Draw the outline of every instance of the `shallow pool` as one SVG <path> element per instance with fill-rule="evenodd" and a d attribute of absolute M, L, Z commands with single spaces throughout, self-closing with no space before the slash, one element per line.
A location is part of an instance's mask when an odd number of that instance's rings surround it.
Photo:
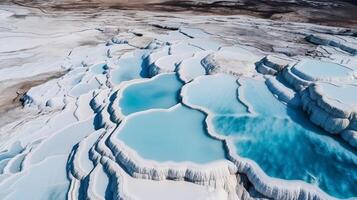
<path fill-rule="evenodd" d="M 231 114 L 246 113 L 246 108 L 238 99 L 237 92 L 238 86 L 236 77 L 230 75 L 221 74 L 215 75 L 203 76 L 199 77 L 192 82 L 188 83 L 183 89 L 183 97 L 185 102 L 192 106 L 197 107 L 204 108 L 216 114 Z"/>
<path fill-rule="evenodd" d="M 142 157 L 146 159 L 158 161 L 173 161 L 177 162 L 190 161 L 197 163 L 205 163 L 221 159 L 225 159 L 225 154 L 222 142 L 214 139 L 209 136 L 204 125 L 205 116 L 202 112 L 188 108 L 179 104 L 169 110 L 163 109 L 136 114 L 129 117 L 126 122 L 122 124 L 117 133 L 117 137 L 134 150 Z"/>
<path fill-rule="evenodd" d="M 129 86 L 125 89 L 121 98 L 119 104 L 124 115 L 128 115 L 132 113 L 150 109 L 155 108 L 168 108 L 178 103 L 179 91 L 181 88 L 182 84 L 175 73 L 168 74 L 162 74 L 150 79 L 150 80 L 133 84 Z"/>
<path fill-rule="evenodd" d="M 119 60 L 119 61 L 116 67 L 111 73 L 111 82 L 115 84 L 119 84 L 123 81 L 125 81 L 137 78 L 141 78 L 143 76 L 141 76 L 143 68 L 143 56 L 148 52 L 143 50 L 139 50 L 132 53 L 132 52 L 124 54 Z"/>
<path fill-rule="evenodd" d="M 285 105 L 276 98 L 270 91 L 266 85 L 264 80 L 257 80 L 249 78 L 242 78 L 238 80 L 240 85 L 238 93 L 238 98 L 249 107 L 249 111 L 255 113 L 272 116 L 273 115 L 285 115 L 287 110 Z"/>

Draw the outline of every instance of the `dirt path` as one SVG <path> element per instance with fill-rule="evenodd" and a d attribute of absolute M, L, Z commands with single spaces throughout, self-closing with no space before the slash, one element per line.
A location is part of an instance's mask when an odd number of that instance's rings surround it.
<path fill-rule="evenodd" d="M 21 118 L 27 111 L 22 108 L 22 104 L 20 100 L 23 95 L 32 87 L 39 85 L 48 81 L 52 79 L 58 78 L 64 75 L 65 71 L 61 72 L 57 72 L 41 74 L 36 76 L 24 79 L 18 80 L 20 79 L 8 80 L 0 82 L 0 127 L 1 127 L 16 120 Z"/>

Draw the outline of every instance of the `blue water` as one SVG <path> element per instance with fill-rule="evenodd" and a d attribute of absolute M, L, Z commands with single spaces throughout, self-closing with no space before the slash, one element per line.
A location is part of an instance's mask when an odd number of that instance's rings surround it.
<path fill-rule="evenodd" d="M 241 78 L 238 82 L 242 85 L 239 89 L 239 99 L 248 104 L 251 112 L 257 113 L 265 115 L 285 115 L 287 110 L 285 105 L 278 100 L 274 96 L 270 91 L 263 80 L 245 79 Z"/>
<path fill-rule="evenodd" d="M 357 160 L 356 151 L 342 145 L 335 139 L 327 135 L 321 130 L 312 125 L 303 114 L 283 104 L 274 97 L 269 91 L 263 81 L 248 79 L 242 79 L 238 82 L 242 85 L 239 91 L 239 96 L 244 98 L 256 115 L 231 116 L 217 116 L 213 118 L 212 122 L 217 133 L 225 135 L 233 136 L 237 152 L 240 156 L 252 159 L 270 176 L 290 180 L 302 180 L 316 185 L 329 194 L 341 198 L 352 197 L 357 195 L 356 185 L 357 177 Z"/>
<path fill-rule="evenodd" d="M 158 161 L 177 161 L 175 162 L 191 161 L 197 163 L 205 163 L 221 159 L 225 159 L 225 154 L 222 142 L 209 137 L 206 131 L 204 123 L 205 115 L 198 111 L 190 109 L 179 104 L 174 109 L 169 111 L 165 110 L 158 110 L 139 114 L 134 116 L 126 123 L 122 125 L 122 129 L 119 129 L 118 138 L 125 142 L 130 147 L 139 153 L 143 158 Z"/>
<path fill-rule="evenodd" d="M 264 116 L 253 117 L 249 116 L 236 117 L 228 116 L 215 117 L 213 121 L 216 131 L 225 135 L 235 135 L 234 143 L 239 155 L 254 160 L 269 176 L 291 180 L 301 180 L 315 184 L 323 190 L 333 196 L 341 198 L 352 197 L 357 196 L 356 184 L 357 182 L 357 159 L 356 152 L 352 150 L 348 150 L 342 146 L 334 139 L 328 136 L 322 135 L 315 131 L 311 131 L 301 126 L 288 118 L 280 118 Z"/>
<path fill-rule="evenodd" d="M 116 67 L 111 74 L 111 81 L 115 84 L 119 84 L 123 81 L 131 80 L 134 79 L 143 77 L 141 75 L 143 63 L 143 57 L 147 52 L 143 50 L 137 51 L 134 52 L 136 53 L 125 54 L 120 58 L 117 67 Z"/>
<path fill-rule="evenodd" d="M 119 106 L 121 107 L 123 115 L 128 115 L 132 113 L 150 109 L 155 108 L 168 108 L 178 103 L 179 90 L 181 89 L 182 84 L 178 79 L 176 74 L 172 73 L 173 74 L 163 74 L 153 78 L 147 82 L 142 82 L 131 85 L 126 88 L 120 101 Z"/>
<path fill-rule="evenodd" d="M 183 98 L 191 105 L 203 107 L 207 109 L 216 114 L 229 114 L 246 113 L 246 107 L 242 103 L 238 101 L 237 96 L 237 91 L 238 85 L 234 76 L 227 75 L 223 75 L 208 76 L 204 76 L 197 79 L 190 83 L 185 86 L 186 94 Z"/>
<path fill-rule="evenodd" d="M 231 137 L 239 155 L 254 160 L 269 176 L 289 180 L 301 180 L 315 185 L 331 195 L 340 198 L 345 198 L 357 196 L 356 184 L 357 180 L 357 157 L 356 151 L 337 139 L 325 134 L 322 130 L 317 128 L 308 121 L 305 115 L 282 103 L 271 94 L 264 81 L 245 78 L 241 78 L 238 85 L 235 77 L 227 75 L 217 75 L 200 77 L 184 86 L 184 100 L 191 105 L 203 107 L 209 110 L 215 114 L 212 120 L 213 127 L 218 134 L 226 135 Z M 117 137 L 141 155 L 144 159 L 155 160 L 160 162 L 168 161 L 205 163 L 226 158 L 223 146 L 221 142 L 210 137 L 207 133 L 205 127 L 205 115 L 197 110 L 190 109 L 180 104 L 171 107 L 179 101 L 177 95 L 182 85 L 178 80 L 175 74 L 166 74 L 146 82 L 128 87 L 120 104 L 125 114 L 128 114 L 152 108 L 171 108 L 167 110 L 163 109 L 132 115 L 126 123 L 121 125 Z M 246 105 L 249 109 L 253 114 L 247 113 Z"/>

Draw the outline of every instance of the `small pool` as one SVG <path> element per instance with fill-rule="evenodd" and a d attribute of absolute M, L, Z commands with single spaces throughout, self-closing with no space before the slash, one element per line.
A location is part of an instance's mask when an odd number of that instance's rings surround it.
<path fill-rule="evenodd" d="M 132 80 L 132 79 L 141 78 L 143 62 L 143 56 L 145 55 L 146 51 L 142 50 L 138 51 L 135 51 L 133 54 L 132 52 L 124 54 L 119 60 L 117 67 L 111 72 L 111 80 L 113 84 L 119 84 L 123 81 Z"/>
<path fill-rule="evenodd" d="M 297 64 L 293 67 L 292 68 L 292 72 L 302 78 L 309 81 L 318 80 L 327 80 L 331 78 L 343 78 L 347 77 L 352 76 L 353 71 L 350 69 L 342 65 L 337 64 L 330 62 L 323 61 L 310 59 L 304 59 Z"/>
<path fill-rule="evenodd" d="M 248 78 L 242 78 L 238 80 L 240 85 L 238 93 L 239 99 L 249 107 L 249 111 L 252 112 L 261 114 L 266 115 L 285 115 L 287 110 L 285 105 L 276 98 L 270 91 L 266 85 L 264 80 L 259 80 Z"/>
<path fill-rule="evenodd" d="M 237 92 L 238 86 L 236 78 L 234 76 L 222 74 L 217 75 L 202 76 L 197 78 L 192 82 L 189 83 L 184 87 L 182 92 L 184 101 L 190 105 L 200 107 L 209 110 L 215 114 L 237 114 L 246 112 L 246 108 L 238 99 Z"/>
<path fill-rule="evenodd" d="M 197 163 L 206 163 L 226 158 L 222 142 L 211 138 L 206 131 L 204 121 L 206 116 L 202 112 L 188 108 L 178 103 L 176 106 L 168 110 L 163 109 L 150 111 L 129 116 L 126 122 L 121 124 L 117 132 L 117 137 L 127 145 L 138 153 L 142 158 L 161 162 L 168 161 L 180 162 L 189 161 Z"/>
<path fill-rule="evenodd" d="M 178 103 L 179 92 L 181 88 L 182 84 L 175 73 L 171 73 L 169 74 L 162 74 L 150 79 L 150 80 L 133 84 L 129 86 L 125 89 L 121 98 L 119 102 L 119 105 L 124 115 L 128 115 L 132 113 L 146 110 L 154 108 L 168 108 Z"/>

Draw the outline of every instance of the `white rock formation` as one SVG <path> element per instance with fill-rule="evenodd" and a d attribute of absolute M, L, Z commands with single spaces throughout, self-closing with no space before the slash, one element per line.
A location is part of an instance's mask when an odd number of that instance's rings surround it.
<path fill-rule="evenodd" d="M 94 14 L 68 11 L 44 14 L 37 9 L 11 5 L 1 2 L 0 11 L 0 44 L 12 44 L 0 46 L 0 88 L 11 82 L 21 82 L 35 76 L 60 72 L 62 76 L 31 88 L 22 99 L 25 106 L 24 111 L 35 110 L 34 114 L 21 116 L 0 128 L 0 199 L 107 199 L 170 199 L 252 199 L 251 195 L 256 194 L 275 199 L 335 199 L 305 182 L 274 179 L 266 175 L 255 162 L 238 156 L 229 143 L 230 139 L 214 133 L 209 121 L 212 114 L 201 108 L 196 108 L 208 114 L 206 125 L 213 139 L 222 141 L 229 158 L 208 164 L 161 162 L 143 159 L 138 153 L 113 135 L 120 123 L 125 123 L 127 117 L 121 113 L 118 102 L 125 87 L 136 82 L 145 82 L 145 77 L 167 72 L 177 72 L 185 84 L 202 79 L 205 74 L 220 73 L 228 74 L 233 80 L 233 90 L 225 91 L 223 87 L 208 88 L 207 93 L 216 94 L 228 92 L 227 98 L 236 97 L 236 78 L 232 75 L 264 78 L 256 70 L 264 74 L 265 82 L 269 89 L 280 100 L 298 109 L 301 104 L 313 122 L 330 132 L 339 134 L 353 146 L 357 147 L 356 86 L 356 59 L 351 55 L 356 55 L 355 39 L 347 36 L 330 36 L 324 33 L 338 32 L 340 28 L 294 23 L 278 23 L 268 20 L 239 16 L 197 16 L 189 14 L 166 13 L 159 16 L 155 13 L 105 10 Z M 318 51 L 327 50 L 320 59 L 336 63 L 338 74 L 325 73 L 324 65 L 311 72 L 302 65 L 293 65 L 296 60 L 305 59 L 305 54 L 310 45 L 299 43 L 303 36 L 317 31 L 322 32 L 305 38 L 310 42 L 320 45 Z M 279 53 L 299 56 L 288 58 Z M 221 96 L 215 96 L 219 100 L 225 101 Z M 286 85 L 285 81 L 291 84 L 292 89 Z M 0 100 L 6 99 L 0 93 Z M 277 78 L 269 75 L 279 74 Z M 297 95 L 301 94 L 301 103 Z"/>
<path fill-rule="evenodd" d="M 328 35 L 316 34 L 312 34 L 308 36 L 305 39 L 310 42 L 319 45 L 330 46 L 338 48 L 354 56 L 357 55 L 357 44 L 355 43 L 353 38 L 345 37 L 344 39 L 337 37 L 339 36 Z"/>
<path fill-rule="evenodd" d="M 287 65 L 294 62 L 294 60 L 286 56 L 279 55 L 267 55 L 269 56 L 265 56 L 263 59 L 256 63 L 256 67 L 257 71 L 263 74 L 266 74 L 275 75 L 279 72 L 283 70 Z"/>
<path fill-rule="evenodd" d="M 247 49 L 237 46 L 231 47 L 223 47 L 218 51 L 210 54 L 204 58 L 201 62 L 206 70 L 207 74 L 222 73 L 232 74 L 237 76 L 244 75 L 252 75 L 255 71 L 255 63 L 264 56 L 257 54 L 259 55 L 253 53 Z"/>
<path fill-rule="evenodd" d="M 310 85 L 307 89 L 303 91 L 301 97 L 303 108 L 310 116 L 310 120 L 323 128 L 327 131 L 334 134 L 342 134 L 342 137 L 353 146 L 356 147 L 356 128 L 357 98 L 356 94 L 357 90 L 357 86 L 348 84 L 339 85 L 335 85 L 331 83 L 322 83 L 318 82 Z"/>

